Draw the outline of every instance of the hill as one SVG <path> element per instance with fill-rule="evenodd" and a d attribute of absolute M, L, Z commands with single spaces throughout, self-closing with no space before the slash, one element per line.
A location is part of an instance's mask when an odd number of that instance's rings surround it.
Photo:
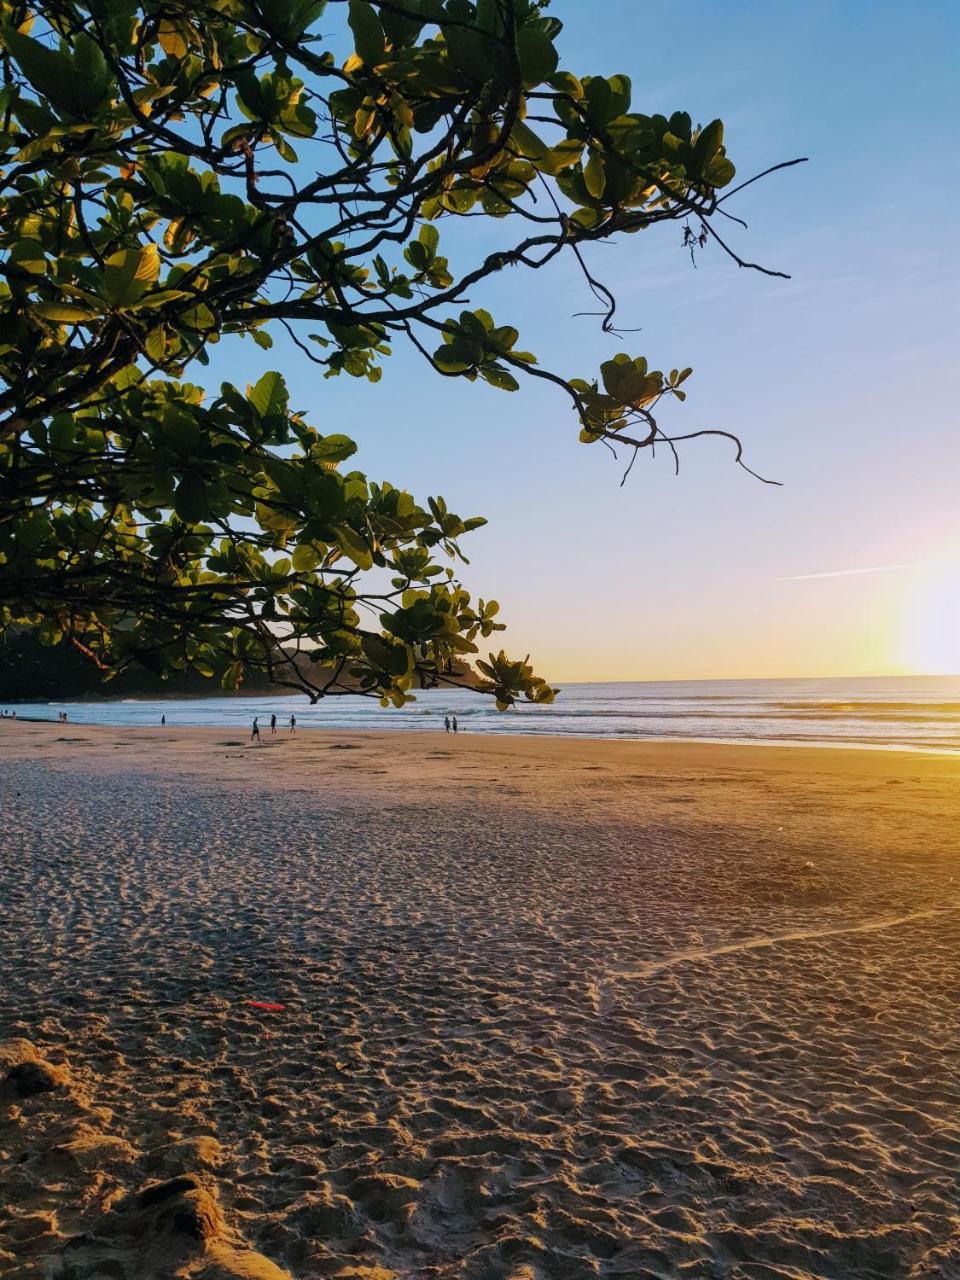
<path fill-rule="evenodd" d="M 72 646 L 66 643 L 55 646 L 43 645 L 29 628 L 11 628 L 0 640 L 0 703 L 11 703 L 108 699 L 139 697 L 149 698 L 210 697 L 293 692 L 287 687 L 273 684 L 260 672 L 249 672 L 238 690 L 223 690 L 217 674 L 208 678 L 194 672 L 176 673 L 165 679 L 139 668 L 129 670 L 106 683 L 100 671 Z M 458 679 L 469 686 L 477 678 L 466 664 L 457 664 L 454 669 Z M 310 675 L 313 664 L 307 663 L 304 670 Z"/>

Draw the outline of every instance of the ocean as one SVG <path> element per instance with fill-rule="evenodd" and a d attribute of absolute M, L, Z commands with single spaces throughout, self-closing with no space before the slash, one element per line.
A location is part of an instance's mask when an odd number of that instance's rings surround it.
<path fill-rule="evenodd" d="M 921 677 L 620 682 L 567 684 L 553 706 L 521 705 L 508 713 L 498 713 L 489 698 L 469 691 L 427 690 L 404 709 L 381 709 L 377 701 L 353 697 L 328 699 L 312 706 L 298 695 L 14 704 L 19 716 L 56 720 L 59 711 L 66 711 L 71 722 L 122 726 L 157 725 L 164 714 L 169 726 L 221 726 L 241 730 L 258 713 L 263 723 L 275 711 L 283 726 L 294 712 L 300 729 L 353 730 L 441 729 L 444 714 L 456 715 L 461 729 L 468 732 L 541 734 L 576 737 L 688 739 L 764 743 L 795 743 L 960 751 L 960 676 Z"/>

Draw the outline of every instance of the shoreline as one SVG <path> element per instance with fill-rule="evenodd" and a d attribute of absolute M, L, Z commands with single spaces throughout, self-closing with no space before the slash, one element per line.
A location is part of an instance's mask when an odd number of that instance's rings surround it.
<path fill-rule="evenodd" d="M 590 743 L 711 746 L 748 749 L 822 750 L 933 756 L 960 759 L 960 747 L 941 747 L 933 745 L 833 740 L 802 740 L 783 738 L 735 738 L 670 735 L 599 735 L 583 733 L 557 733 L 463 728 L 456 734 L 447 734 L 435 728 L 384 727 L 380 729 L 319 727 L 298 723 L 297 734 L 321 735 L 361 739 L 381 736 L 455 738 L 459 740 L 476 738 L 518 741 L 577 742 Z M 49 725 L 59 728 L 99 730 L 116 732 L 169 733 L 229 732 L 244 734 L 249 728 L 248 720 L 218 725 L 179 724 L 158 725 L 72 721 L 64 723 L 42 717 L 18 716 L 0 718 L 0 728 L 6 724 Z M 278 728 L 277 738 L 290 736 L 285 724 Z M 269 737 L 269 726 L 264 733 Z"/>
<path fill-rule="evenodd" d="M 358 728 L 316 727 L 299 722 L 293 735 L 282 721 L 272 741 L 269 726 L 260 725 L 264 746 L 309 739 L 379 742 L 385 739 L 407 741 L 420 746 L 433 742 L 517 744 L 520 749 L 540 744 L 547 748 L 560 744 L 596 746 L 629 750 L 658 750 L 706 748 L 748 752 L 756 751 L 817 752 L 826 749 L 872 756 L 877 753 L 908 756 L 929 756 L 960 761 L 960 748 L 941 748 L 923 745 L 845 741 L 668 736 L 648 735 L 638 736 L 548 733 L 462 728 L 455 734 L 436 727 Z M 18 726 L 89 732 L 99 738 L 111 735 L 143 735 L 144 741 L 164 735 L 167 741 L 174 742 L 180 737 L 206 742 L 212 735 L 228 733 L 247 739 L 242 745 L 257 749 L 249 740 L 249 721 L 221 724 L 115 724 L 68 720 L 64 724 L 52 719 L 19 716 L 0 718 L 0 731 Z"/>

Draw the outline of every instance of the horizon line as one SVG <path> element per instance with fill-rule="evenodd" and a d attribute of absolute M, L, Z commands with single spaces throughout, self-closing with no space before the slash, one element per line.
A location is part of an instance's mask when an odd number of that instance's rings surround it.
<path fill-rule="evenodd" d="M 547 682 L 552 685 L 593 684 L 661 684 L 665 683 L 746 682 L 799 680 L 846 680 L 901 680 L 924 679 L 960 679 L 960 671 L 952 672 L 888 672 L 864 674 L 808 674 L 749 676 L 695 676 L 657 677 L 626 677 L 618 679 L 593 680 L 580 678 L 567 679 L 548 677 Z"/>

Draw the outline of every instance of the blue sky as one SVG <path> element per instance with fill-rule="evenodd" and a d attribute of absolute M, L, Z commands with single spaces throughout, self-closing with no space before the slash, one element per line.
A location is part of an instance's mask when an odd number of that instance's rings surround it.
<path fill-rule="evenodd" d="M 361 443 L 359 465 L 422 496 L 440 491 L 460 514 L 485 514 L 491 525 L 468 540 L 467 585 L 500 600 L 511 652 L 532 652 L 542 673 L 556 680 L 724 676 L 852 674 L 960 667 L 960 548 L 957 342 L 958 324 L 956 113 L 960 10 L 955 4 L 686 2 L 554 0 L 550 11 L 565 22 L 560 63 L 579 74 L 626 72 L 634 82 L 633 108 L 725 120 L 727 149 L 741 177 L 803 154 L 811 163 L 767 178 L 730 202 L 750 231 L 727 225 L 732 243 L 746 256 L 792 274 L 788 282 L 742 270 L 711 246 L 692 268 L 674 225 L 595 249 L 590 262 L 619 295 L 621 324 L 642 328 L 620 343 L 574 313 L 591 303 L 570 264 L 536 275 L 512 273 L 472 297 L 503 323 L 513 323 L 546 366 L 587 377 L 615 350 L 646 355 L 655 367 L 694 366 L 687 404 L 669 410 L 668 430 L 724 427 L 742 436 L 748 463 L 784 486 L 764 487 L 736 468 L 725 441 L 686 445 L 678 479 L 667 456 L 640 459 L 623 489 L 618 466 L 602 448 L 578 445 L 576 421 L 560 394 L 535 384 L 514 395 L 434 376 L 414 357 L 397 352 L 376 388 L 344 378 L 325 382 L 299 359 L 284 363 L 296 402 L 321 430 L 345 431 Z M 243 345 L 244 362 L 224 371 L 241 382 L 278 360 Z M 459 263 L 482 232 L 474 221 L 456 243 Z M 882 566 L 880 573 L 807 576 Z"/>

